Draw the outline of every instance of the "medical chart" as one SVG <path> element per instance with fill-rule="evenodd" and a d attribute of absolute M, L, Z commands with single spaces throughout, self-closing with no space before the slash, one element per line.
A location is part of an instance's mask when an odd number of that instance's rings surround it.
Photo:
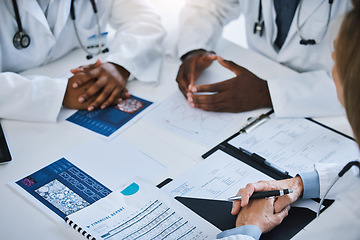
<path fill-rule="evenodd" d="M 97 133 L 102 135 L 108 137 L 131 120 L 141 112 L 151 105 L 153 103 L 131 95 L 130 99 L 126 99 L 114 106 L 103 109 L 97 109 L 93 111 L 81 110 L 78 111 L 65 120 L 76 124 Z"/>
<path fill-rule="evenodd" d="M 121 190 L 116 190 L 109 195 L 90 206 L 68 216 L 67 221 L 72 227 L 80 233 L 86 231 L 85 235 L 90 239 L 94 238 L 99 239 L 145 239 L 184 239 L 191 240 L 214 239 L 220 230 L 215 227 L 172 198 L 171 196 L 163 192 L 154 186 L 137 178 L 125 188 Z"/>
<path fill-rule="evenodd" d="M 143 179 L 150 180 L 165 171 L 166 167 L 143 153 L 129 143 L 118 137 L 113 141 L 109 141 L 99 138 L 95 139 L 68 153 L 62 158 L 53 162 L 42 168 L 14 181 L 8 184 L 16 190 L 26 199 L 55 222 L 63 224 L 66 216 L 72 213 L 84 208 L 105 197 L 114 190 L 124 186 L 131 179 L 135 176 L 142 176 Z"/>
<path fill-rule="evenodd" d="M 199 198 L 209 199 L 226 200 L 230 197 L 235 196 L 240 188 L 244 187 L 249 183 L 256 182 L 260 180 L 269 180 L 273 179 L 268 176 L 226 153 L 220 150 L 218 150 L 195 166 L 163 187 L 161 189 L 174 196 L 179 196 Z"/>
<path fill-rule="evenodd" d="M 272 164 L 283 170 L 287 170 L 292 177 L 298 173 L 312 171 L 315 163 L 340 163 L 345 165 L 347 162 L 355 160 L 359 157 L 359 151 L 356 142 L 307 119 L 278 119 L 274 118 L 263 124 L 248 134 L 244 133 L 229 141 L 231 145 L 245 149 L 250 152 L 258 154 Z"/>
<path fill-rule="evenodd" d="M 205 146 L 211 147 L 224 140 L 229 136 L 247 124 L 247 118 L 256 116 L 267 110 L 259 110 L 255 112 L 233 113 L 222 113 L 206 111 L 191 107 L 180 91 L 178 90 L 153 108 L 151 111 L 142 118 L 159 127 L 165 128 L 193 142 L 196 142 Z M 196 82 L 196 85 L 213 83 L 229 79 L 236 75 L 225 68 L 215 61 L 209 69 L 205 70 Z M 212 93 L 203 93 L 206 94 L 214 94 Z"/>

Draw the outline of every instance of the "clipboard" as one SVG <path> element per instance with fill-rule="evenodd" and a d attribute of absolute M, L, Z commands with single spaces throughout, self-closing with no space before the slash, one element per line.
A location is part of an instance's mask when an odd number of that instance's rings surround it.
<path fill-rule="evenodd" d="M 232 202 L 217 200 L 199 199 L 195 198 L 181 197 L 175 197 L 176 201 L 177 200 L 221 230 L 224 231 L 235 227 L 236 217 L 237 216 L 231 215 Z M 316 213 L 308 209 L 304 208 L 296 207 L 292 207 L 289 212 L 288 216 L 284 219 L 280 225 L 276 227 L 268 233 L 263 233 L 260 238 L 262 240 L 286 240 L 291 238 L 295 235 L 316 217 Z"/>
<path fill-rule="evenodd" d="M 258 131 L 262 129 L 269 128 L 265 125 L 268 120 L 271 120 L 271 115 L 275 112 L 271 110 L 266 113 L 253 120 L 247 125 L 214 147 L 201 156 L 205 159 L 219 150 L 250 166 L 255 169 L 277 180 L 287 179 L 292 177 L 288 172 L 276 167 L 268 162 L 266 159 L 256 153 L 257 152 L 252 153 L 240 147 L 238 148 L 231 144 L 229 142 L 241 134 L 246 134 L 264 124 L 263 128 L 259 128 Z M 232 203 L 218 200 L 197 199 L 185 197 L 176 197 L 176 199 L 223 231 L 234 227 L 236 218 L 230 214 Z M 268 233 L 262 234 L 261 239 L 273 239 L 282 240 L 289 239 L 295 235 L 316 217 L 316 214 L 312 211 L 306 208 L 292 207 L 287 218 L 283 219 L 283 223 Z M 300 120 L 309 125 L 316 124 L 315 128 L 324 131 L 323 127 L 335 133 L 328 134 L 330 135 L 338 137 L 338 133 L 348 141 L 350 139 L 352 143 L 354 139 L 337 131 L 319 123 L 309 118 Z M 334 201 L 326 201 L 324 210 Z M 312 199 L 318 202 L 319 202 L 319 199 Z M 167 179 L 167 183 L 172 180 Z"/>
<path fill-rule="evenodd" d="M 275 166 L 269 162 L 264 158 L 255 152 L 250 152 L 246 149 L 239 147 L 238 148 L 230 144 L 229 142 L 241 134 L 245 134 L 249 133 L 261 125 L 266 123 L 269 120 L 271 120 L 271 116 L 275 111 L 272 109 L 266 113 L 261 115 L 257 118 L 245 126 L 225 140 L 214 147 L 201 156 L 205 159 L 218 150 L 220 150 L 232 156 L 256 169 L 262 172 L 276 180 L 280 180 L 294 177 L 285 169 L 281 169 Z M 333 132 L 337 135 L 340 135 L 346 139 L 349 140 L 349 139 L 355 143 L 355 140 L 351 137 L 327 126 L 320 123 L 310 118 L 303 119 L 323 128 Z"/>

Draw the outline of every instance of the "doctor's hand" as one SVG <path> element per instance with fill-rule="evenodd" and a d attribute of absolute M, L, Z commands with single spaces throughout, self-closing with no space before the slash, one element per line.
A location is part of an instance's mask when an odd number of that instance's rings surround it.
<path fill-rule="evenodd" d="M 275 197 L 274 208 L 274 212 L 278 213 L 295 201 L 302 195 L 303 189 L 303 183 L 301 178 L 302 177 L 299 176 L 289 179 L 275 181 L 260 181 L 256 183 L 251 183 L 247 184 L 245 188 L 241 188 L 236 195 L 241 195 L 241 200 L 237 200 L 233 201 L 233 206 L 231 212 L 234 215 L 238 214 L 241 209 L 245 207 L 249 204 L 249 199 L 251 195 L 255 192 L 269 191 L 273 190 L 288 189 L 292 189 L 294 193 L 287 194 L 280 197 Z"/>
<path fill-rule="evenodd" d="M 246 207 L 242 208 L 237 217 L 236 223 L 236 227 L 247 225 L 255 225 L 259 227 L 263 233 L 268 232 L 281 223 L 283 219 L 287 216 L 290 206 L 287 207 L 282 210 L 283 211 L 277 212 L 274 211 L 274 198 L 269 198 L 267 199 L 263 199 L 251 200 Z"/>
<path fill-rule="evenodd" d="M 190 88 L 194 85 L 196 80 L 206 68 L 208 68 L 216 58 L 215 52 L 209 52 L 202 49 L 197 50 L 191 51 L 186 54 L 182 57 L 182 63 L 180 67 L 176 78 L 179 88 L 185 97 L 187 97 L 187 94 Z"/>
<path fill-rule="evenodd" d="M 72 85 L 73 88 L 78 88 L 89 82 L 92 82 L 92 85 L 87 88 L 85 92 L 78 97 L 79 103 L 90 102 L 87 108 L 90 112 L 91 111 L 99 107 L 103 109 L 111 105 L 118 104 L 123 98 L 127 98 L 131 95 L 127 91 L 125 87 L 127 83 L 127 80 L 130 74 L 125 68 L 116 64 L 108 62 L 103 63 L 99 60 L 94 64 L 86 66 L 82 66 L 75 69 L 71 70 L 74 75 L 73 77 L 76 79 Z M 96 94 L 97 96 L 94 100 L 92 99 Z"/>
<path fill-rule="evenodd" d="M 221 65 L 235 73 L 235 77 L 224 81 L 213 84 L 201 85 L 193 86 L 187 94 L 188 103 L 193 107 L 202 109 L 207 111 L 224 112 L 242 112 L 262 108 L 272 107 L 270 95 L 267 84 L 267 82 L 261 79 L 246 69 L 238 65 L 231 61 L 225 60 L 217 55 L 217 60 Z M 213 94 L 200 94 L 205 92 Z"/>

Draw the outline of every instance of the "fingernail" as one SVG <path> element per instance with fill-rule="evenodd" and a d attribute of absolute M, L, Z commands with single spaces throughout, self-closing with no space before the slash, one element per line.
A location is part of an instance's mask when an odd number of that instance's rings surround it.
<path fill-rule="evenodd" d="M 196 87 L 192 87 L 191 90 L 193 92 L 197 92 L 197 88 Z"/>
<path fill-rule="evenodd" d="M 189 103 L 193 103 L 193 101 L 192 97 L 188 97 L 188 99 L 187 99 Z"/>
<path fill-rule="evenodd" d="M 88 109 L 88 111 L 90 111 L 94 110 L 94 106 L 89 106 Z"/>
<path fill-rule="evenodd" d="M 189 103 L 189 105 L 193 108 L 195 108 L 195 104 L 193 103 Z"/>
<path fill-rule="evenodd" d="M 81 103 L 85 101 L 85 98 L 83 97 L 79 97 L 78 101 Z"/>
<path fill-rule="evenodd" d="M 106 108 L 106 105 L 102 105 L 101 108 L 102 109 Z"/>
<path fill-rule="evenodd" d="M 73 88 L 77 88 L 78 86 L 78 84 L 77 83 L 73 83 L 72 87 L 73 85 Z"/>

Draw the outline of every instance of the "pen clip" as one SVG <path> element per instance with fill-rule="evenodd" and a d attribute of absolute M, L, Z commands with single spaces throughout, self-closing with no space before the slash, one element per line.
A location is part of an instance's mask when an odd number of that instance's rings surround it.
<path fill-rule="evenodd" d="M 243 148 L 239 147 L 239 150 L 250 157 L 250 159 L 259 164 L 271 170 L 276 173 L 280 173 L 285 176 L 289 176 L 289 172 L 287 171 L 282 170 L 278 167 L 277 167 L 266 160 L 266 159 L 255 153 L 251 153 L 251 152 Z"/>
<path fill-rule="evenodd" d="M 252 119 L 254 118 L 249 118 L 250 120 L 250 122 L 239 131 L 241 133 L 246 132 L 244 133 L 249 133 L 256 128 L 270 119 L 270 115 L 275 111 L 272 110 L 264 114 L 262 114 L 257 118 L 253 120 Z"/>

